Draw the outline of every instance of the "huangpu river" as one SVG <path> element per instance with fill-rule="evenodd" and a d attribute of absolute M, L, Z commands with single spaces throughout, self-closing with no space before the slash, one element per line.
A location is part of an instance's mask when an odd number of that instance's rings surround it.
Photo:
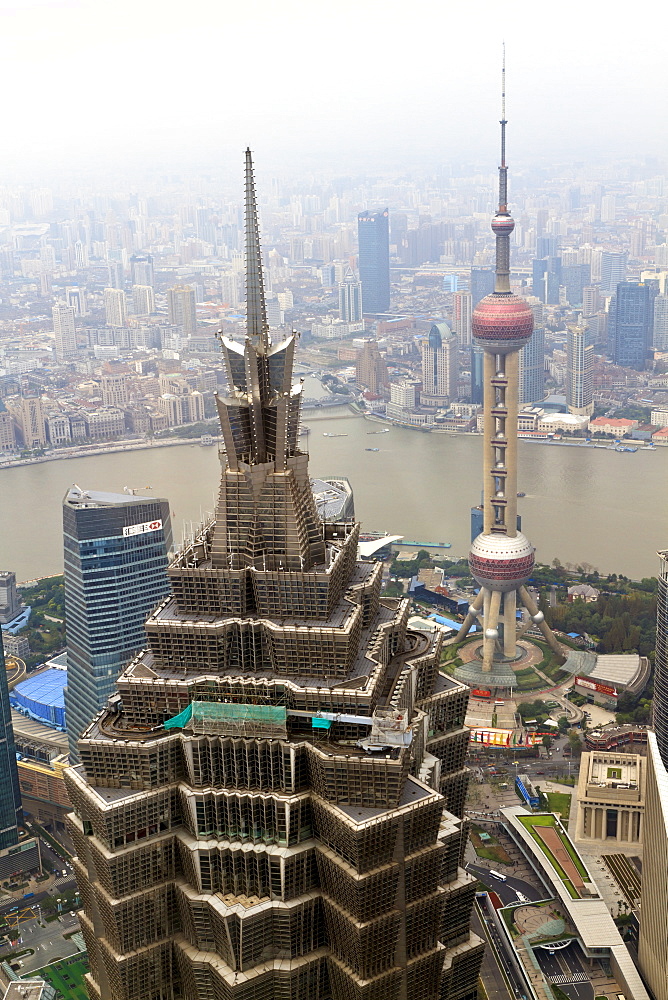
<path fill-rule="evenodd" d="M 635 578 L 657 574 L 656 550 L 668 547 L 668 449 L 627 453 L 519 441 L 518 490 L 527 494 L 518 500 L 523 529 L 537 549 L 538 561 L 591 565 L 601 572 L 617 572 Z M 347 408 L 305 410 L 304 421 L 311 431 L 300 439 L 309 452 L 311 477 L 346 476 L 354 488 L 356 514 L 364 530 L 387 531 L 418 542 L 451 542 L 450 556 L 466 555 L 470 536 L 470 507 L 480 501 L 482 437 L 475 435 L 430 434 L 394 426 L 387 434 L 373 434 L 384 425 L 352 414 Z M 136 488 L 143 494 L 170 500 L 175 543 L 180 544 L 184 530 L 214 511 L 220 471 L 217 448 L 186 444 L 174 447 L 154 447 L 132 452 L 103 454 L 0 470 L 0 569 L 15 571 L 20 582 L 62 572 L 62 497 L 73 482 L 85 489 L 123 492 L 123 487 Z M 325 437 L 324 432 L 344 435 Z"/>

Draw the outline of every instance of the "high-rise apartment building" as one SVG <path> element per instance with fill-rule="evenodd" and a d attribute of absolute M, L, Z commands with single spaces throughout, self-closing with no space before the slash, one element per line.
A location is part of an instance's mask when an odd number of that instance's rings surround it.
<path fill-rule="evenodd" d="M 87 315 L 87 304 L 85 288 L 77 286 L 72 286 L 65 289 L 65 295 L 66 305 L 70 307 L 74 310 L 75 316 L 83 316 Z"/>
<path fill-rule="evenodd" d="M 382 565 L 357 561 L 359 526 L 351 521 L 333 523 L 319 519 L 309 479 L 308 456 L 299 447 L 300 388 L 292 384 L 294 336 L 272 345 L 266 320 L 252 166 L 246 153 L 247 335 L 243 344 L 220 337 L 229 395 L 217 400 L 226 453 L 217 512 L 186 544 L 169 568 L 173 592 L 147 620 L 148 647 L 122 672 L 115 697 L 79 741 L 82 766 L 68 769 L 66 779 L 74 807 L 69 828 L 77 849 L 75 868 L 85 904 L 80 919 L 90 962 L 88 993 L 93 1000 L 347 1000 L 381 998 L 400 1000 L 475 1000 L 482 945 L 469 928 L 475 883 L 460 866 L 466 837 L 462 814 L 467 778 L 464 762 L 469 735 L 463 725 L 469 689 L 439 672 L 440 637 L 408 630 L 408 601 L 381 597 Z"/>
<path fill-rule="evenodd" d="M 10 703 L 1 630 L 0 632 L 0 850 L 4 850 L 17 844 L 19 839 L 18 828 L 22 821 L 22 809 Z"/>
<path fill-rule="evenodd" d="M 85 490 L 73 485 L 63 500 L 64 570 L 68 680 L 65 695 L 67 724 L 72 759 L 76 759 L 76 744 L 79 737 L 111 695 L 120 671 L 145 643 L 144 623 L 149 612 L 170 591 L 167 574 L 168 552 L 173 548 L 168 500 Z"/>
<path fill-rule="evenodd" d="M 389 229 L 389 212 L 387 208 L 373 211 L 361 211 L 358 216 L 359 272 L 362 289 L 364 309 L 366 313 L 383 313 L 388 311 L 390 307 Z"/>
<path fill-rule="evenodd" d="M 654 303 L 653 344 L 655 350 L 664 352 L 668 351 L 668 294 L 656 296 Z"/>
<path fill-rule="evenodd" d="M 57 361 L 61 363 L 71 359 L 76 356 L 77 350 L 75 323 L 75 309 L 69 305 L 57 304 L 52 309 L 52 314 L 54 330 L 55 348 L 55 356 Z"/>
<path fill-rule="evenodd" d="M 348 268 L 345 277 L 338 287 L 339 299 L 339 318 L 345 323 L 358 323 L 362 321 L 363 310 L 362 297 L 362 286 L 352 270 Z"/>
<path fill-rule="evenodd" d="M 594 411 L 593 392 L 594 350 L 589 329 L 586 325 L 569 325 L 567 333 L 567 372 L 566 376 L 567 404 L 569 413 L 580 415 L 592 415 Z"/>
<path fill-rule="evenodd" d="M 424 404 L 442 406 L 457 400 L 458 364 L 458 340 L 446 322 L 433 323 L 426 339 L 422 343 L 422 388 L 421 399 Z"/>
<path fill-rule="evenodd" d="M 472 293 L 468 291 L 456 291 L 453 295 L 453 330 L 457 337 L 460 348 L 470 347 L 472 337 L 471 328 L 472 308 L 473 310 L 472 297 Z"/>
<path fill-rule="evenodd" d="M 614 293 L 618 284 L 625 281 L 626 276 L 627 254 L 621 251 L 614 251 L 604 250 L 601 254 L 600 263 L 601 273 L 600 284 L 601 292 L 610 294 Z M 592 266 L 592 279 L 594 269 Z"/>
<path fill-rule="evenodd" d="M 176 286 L 167 290 L 168 323 L 182 327 L 183 331 L 186 336 L 194 335 L 197 331 L 196 310 L 196 296 L 195 289 L 190 286 Z"/>
<path fill-rule="evenodd" d="M 136 285 L 149 286 L 153 287 L 155 282 L 153 257 L 149 254 L 133 254 L 130 259 L 131 285 Z"/>
<path fill-rule="evenodd" d="M 105 322 L 107 326 L 114 327 L 123 327 L 127 326 L 127 307 L 126 294 L 122 289 L 116 288 L 104 288 L 104 295 Z"/>
<path fill-rule="evenodd" d="M 650 359 L 654 330 L 654 302 L 659 290 L 658 281 L 650 280 L 639 282 L 621 282 L 617 285 L 616 294 L 610 303 L 609 328 L 608 338 L 613 360 L 618 365 L 641 371 L 647 367 Z"/>
<path fill-rule="evenodd" d="M 592 316 L 598 313 L 600 306 L 599 289 L 595 284 L 583 287 L 582 305 L 583 307 L 583 316 L 586 317 Z"/>
<path fill-rule="evenodd" d="M 0 624 L 7 624 L 17 617 L 21 609 L 21 601 L 18 593 L 15 573 L 11 571 L 0 571 Z"/>
<path fill-rule="evenodd" d="M 153 288 L 149 285 L 134 285 L 132 291 L 133 311 L 136 316 L 146 316 L 155 312 L 155 297 Z"/>

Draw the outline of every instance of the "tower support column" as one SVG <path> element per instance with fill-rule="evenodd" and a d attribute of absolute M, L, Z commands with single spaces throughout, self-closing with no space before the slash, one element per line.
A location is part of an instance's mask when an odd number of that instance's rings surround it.
<path fill-rule="evenodd" d="M 498 636 L 498 629 L 499 613 L 502 593 L 496 589 L 490 592 L 486 591 L 486 603 L 488 610 L 484 617 L 484 635 L 482 668 L 483 672 L 492 672 L 494 653 Z M 487 602 L 487 594 L 489 594 L 489 602 Z"/>
<path fill-rule="evenodd" d="M 511 658 L 515 657 L 517 648 L 516 635 L 516 612 L 517 596 L 516 591 L 509 591 L 504 594 L 503 605 L 504 647 L 504 655 Z"/>

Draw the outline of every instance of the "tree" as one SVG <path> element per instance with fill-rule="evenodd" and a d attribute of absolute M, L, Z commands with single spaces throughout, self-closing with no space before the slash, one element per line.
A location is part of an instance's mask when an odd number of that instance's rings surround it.
<path fill-rule="evenodd" d="M 573 754 L 579 754 L 582 752 L 583 746 L 580 736 L 576 730 L 572 729 L 568 734 L 568 744 Z"/>
<path fill-rule="evenodd" d="M 548 750 L 552 747 L 552 739 L 549 734 L 545 734 L 542 738 L 542 742 L 545 748 Z"/>
<path fill-rule="evenodd" d="M 558 726 L 560 734 L 565 734 L 569 731 L 570 725 L 567 715 L 561 715 L 558 720 Z"/>

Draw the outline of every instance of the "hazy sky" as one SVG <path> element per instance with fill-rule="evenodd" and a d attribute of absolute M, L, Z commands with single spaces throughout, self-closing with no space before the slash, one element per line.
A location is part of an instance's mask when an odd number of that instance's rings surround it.
<path fill-rule="evenodd" d="M 0 183 L 20 165 L 29 164 L 31 179 L 46 165 L 58 167 L 114 161 L 237 165 L 240 152 L 249 143 L 266 170 L 268 159 L 282 167 L 326 161 L 334 169 L 376 170 L 384 164 L 420 165 L 427 159 L 459 162 L 473 156 L 496 162 L 501 44 L 506 39 L 510 162 L 668 153 L 666 122 L 668 3 L 652 0 L 637 6 L 599 0 L 548 2 L 509 0 L 505 6 L 485 0 L 425 0 L 421 3 L 392 0 L 214 0 L 0 0 L 2 32 L 3 153 L 0 158 Z"/>

